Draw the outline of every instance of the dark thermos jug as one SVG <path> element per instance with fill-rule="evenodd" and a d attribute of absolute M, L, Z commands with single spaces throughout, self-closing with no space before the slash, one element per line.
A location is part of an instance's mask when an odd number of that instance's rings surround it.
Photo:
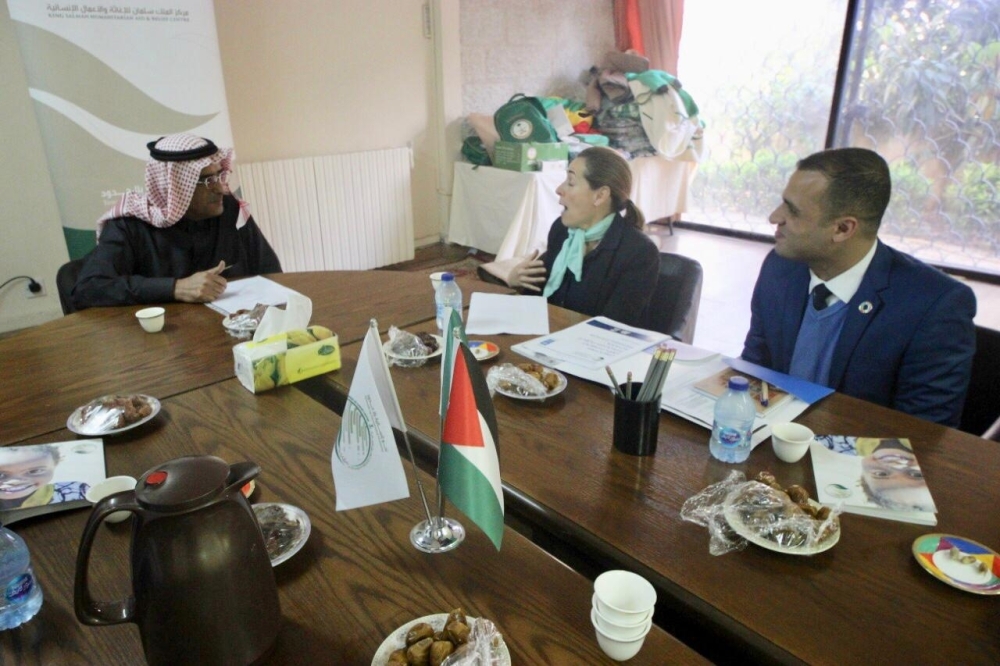
<path fill-rule="evenodd" d="M 240 489 L 261 471 L 252 461 L 230 465 L 215 456 L 192 456 L 173 460 L 144 473 L 134 490 L 115 494 L 96 503 L 85 528 L 77 558 L 75 582 L 75 613 L 84 624 L 105 625 L 133 622 L 139 627 L 146 659 L 150 665 L 246 665 L 263 661 L 274 646 L 281 619 L 276 583 L 256 517 Z M 123 510 L 133 512 L 131 542 L 132 596 L 116 602 L 94 601 L 88 588 L 88 566 L 93 540 L 101 523 L 110 513 Z"/>

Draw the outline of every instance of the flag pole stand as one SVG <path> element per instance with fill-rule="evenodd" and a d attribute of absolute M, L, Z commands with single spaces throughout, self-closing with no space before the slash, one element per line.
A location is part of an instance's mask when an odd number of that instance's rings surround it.
<path fill-rule="evenodd" d="M 456 520 L 444 516 L 444 499 L 439 478 L 437 484 L 437 517 L 431 517 L 424 492 L 421 486 L 420 490 L 427 518 L 416 525 L 411 529 L 410 536 L 411 543 L 420 551 L 433 554 L 447 552 L 454 549 L 464 540 L 466 533 L 465 528 Z M 459 331 L 452 329 L 452 338 L 446 342 L 446 350 L 451 348 L 448 343 L 460 338 Z M 443 431 L 444 413 L 444 402 L 442 402 L 442 410 L 439 414 Z M 449 313 L 449 320 L 453 320 L 453 313 Z M 409 451 L 412 459 L 412 450 Z"/>
<path fill-rule="evenodd" d="M 466 532 L 463 526 L 457 520 L 439 515 L 431 521 L 424 520 L 413 527 L 410 533 L 411 543 L 420 551 L 433 554 L 447 552 L 455 548 L 464 540 Z"/>

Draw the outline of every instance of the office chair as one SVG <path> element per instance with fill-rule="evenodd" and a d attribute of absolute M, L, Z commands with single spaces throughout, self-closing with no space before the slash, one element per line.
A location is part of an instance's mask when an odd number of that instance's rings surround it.
<path fill-rule="evenodd" d="M 56 280 L 57 289 L 59 296 L 60 302 L 64 315 L 70 314 L 77 311 L 73 304 L 71 295 L 84 263 L 89 255 L 89 253 L 81 258 L 72 260 L 62 265 L 57 271 Z"/>
<path fill-rule="evenodd" d="M 997 388 L 1000 384 L 1000 331 L 976 325 L 976 348 L 968 391 L 965 401 L 959 429 L 966 432 L 989 439 L 997 439 L 1000 435 L 1000 401 L 997 396 Z"/>
<path fill-rule="evenodd" d="M 645 328 L 667 334 L 683 342 L 690 344 L 693 340 L 700 300 L 703 277 L 703 271 L 699 261 L 680 255 L 668 253 L 661 253 L 659 274 L 656 288 L 646 312 Z"/>

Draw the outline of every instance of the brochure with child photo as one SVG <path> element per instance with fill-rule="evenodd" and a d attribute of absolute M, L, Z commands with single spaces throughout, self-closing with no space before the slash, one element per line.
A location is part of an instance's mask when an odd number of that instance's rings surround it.
<path fill-rule="evenodd" d="M 37 445 L 0 447 L 0 522 L 6 525 L 29 517 L 91 505 L 84 496 L 90 487 L 106 478 L 103 440 L 92 439 Z"/>
<path fill-rule="evenodd" d="M 926 525 L 937 525 L 936 508 L 917 461 L 909 440 L 898 438 L 880 438 L 826 435 L 817 437 L 810 447 L 818 499 L 822 503 L 831 507 L 840 505 L 845 512 Z"/>
<path fill-rule="evenodd" d="M 712 398 L 717 398 L 722 396 L 728 388 L 729 379 L 734 376 L 742 376 L 748 379 L 750 396 L 754 402 L 758 416 L 765 416 L 769 413 L 783 404 L 791 397 L 789 393 L 773 385 L 769 384 L 767 388 L 767 405 L 764 404 L 764 394 L 763 381 L 731 368 L 727 368 L 698 381 L 693 385 L 694 389 Z"/>

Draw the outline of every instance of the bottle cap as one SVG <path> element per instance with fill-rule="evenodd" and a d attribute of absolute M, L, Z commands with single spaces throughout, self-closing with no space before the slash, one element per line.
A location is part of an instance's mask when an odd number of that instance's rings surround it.
<path fill-rule="evenodd" d="M 729 389 L 737 391 L 744 391 L 748 390 L 749 384 L 748 380 L 744 377 L 740 376 L 734 376 L 729 379 L 728 386 Z"/>
<path fill-rule="evenodd" d="M 454 276 L 451 272 L 445 272 L 441 275 L 441 279 L 443 282 L 452 281 L 454 280 Z"/>

